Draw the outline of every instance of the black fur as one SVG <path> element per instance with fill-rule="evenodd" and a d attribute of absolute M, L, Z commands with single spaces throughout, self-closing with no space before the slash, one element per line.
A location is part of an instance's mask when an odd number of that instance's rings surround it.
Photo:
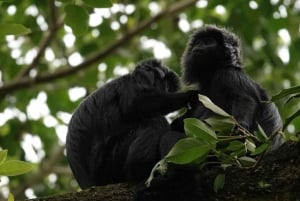
<path fill-rule="evenodd" d="M 242 126 L 252 132 L 258 129 L 257 123 L 261 126 L 268 136 L 273 135 L 282 128 L 282 122 L 276 106 L 272 103 L 267 102 L 269 98 L 265 90 L 251 79 L 243 70 L 241 50 L 239 38 L 231 32 L 223 28 L 219 28 L 215 26 L 208 25 L 196 31 L 193 35 L 192 35 L 184 53 L 182 60 L 183 72 L 183 78 L 186 83 L 199 85 L 199 93 L 206 95 L 216 104 L 221 107 L 227 112 L 233 115 Z M 182 119 L 189 117 L 195 117 L 200 119 L 204 119 L 211 116 L 211 112 L 204 108 L 200 103 L 195 106 L 182 117 L 174 121 L 172 125 L 176 130 L 183 130 L 183 126 Z M 281 136 L 275 136 L 272 149 L 276 148 L 282 143 Z"/>
<path fill-rule="evenodd" d="M 75 111 L 69 124 L 66 145 L 67 157 L 72 170 L 81 188 L 87 188 L 93 186 L 128 181 L 138 182 L 146 179 L 155 163 L 161 159 L 178 139 L 184 137 L 184 134 L 177 132 L 171 132 L 170 127 L 163 115 L 183 107 L 187 106 L 190 101 L 195 102 L 197 99 L 197 91 L 192 91 L 181 93 L 175 93 L 179 87 L 179 80 L 176 74 L 165 67 L 157 60 L 152 59 L 141 62 L 132 73 L 121 77 L 110 82 L 105 85 L 86 98 Z"/>

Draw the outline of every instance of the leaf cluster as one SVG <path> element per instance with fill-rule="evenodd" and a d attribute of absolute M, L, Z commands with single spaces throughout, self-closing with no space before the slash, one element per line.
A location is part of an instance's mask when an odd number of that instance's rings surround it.
<path fill-rule="evenodd" d="M 207 96 L 199 95 L 200 102 L 207 108 L 214 112 L 214 116 L 203 121 L 195 118 L 188 118 L 184 120 L 184 126 L 186 137 L 178 141 L 164 158 L 154 167 L 150 176 L 147 182 L 149 186 L 154 176 L 154 173 L 158 171 L 162 175 L 166 173 L 169 162 L 180 165 L 192 165 L 202 169 L 207 166 L 211 166 L 211 165 L 225 169 L 230 166 L 235 166 L 241 168 L 256 166 L 258 156 L 262 156 L 268 149 L 270 144 L 271 139 L 264 132 L 260 126 L 259 131 L 252 134 L 242 127 L 239 124 L 235 118 L 213 103 Z M 225 178 L 225 174 L 221 174 L 216 177 L 214 190 L 217 191 L 223 186 Z"/>

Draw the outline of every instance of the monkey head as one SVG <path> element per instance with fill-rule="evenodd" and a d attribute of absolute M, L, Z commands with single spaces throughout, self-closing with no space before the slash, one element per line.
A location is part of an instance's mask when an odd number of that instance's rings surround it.
<path fill-rule="evenodd" d="M 153 88 L 153 87 L 164 92 L 171 92 L 169 93 L 175 92 L 179 89 L 180 83 L 179 79 L 176 73 L 170 70 L 159 61 L 155 59 L 148 59 L 139 63 L 133 73 L 134 78 L 145 88 Z"/>
<path fill-rule="evenodd" d="M 182 64 L 184 72 L 184 78 L 186 81 L 191 83 L 199 81 L 199 77 L 204 76 L 208 76 L 207 72 L 208 73 L 212 73 L 217 69 L 230 67 L 241 68 L 242 66 L 242 60 L 240 44 L 239 38 L 231 32 L 227 31 L 226 29 L 217 27 L 212 25 L 207 25 L 198 30 L 193 34 L 191 36 L 182 58 Z"/>

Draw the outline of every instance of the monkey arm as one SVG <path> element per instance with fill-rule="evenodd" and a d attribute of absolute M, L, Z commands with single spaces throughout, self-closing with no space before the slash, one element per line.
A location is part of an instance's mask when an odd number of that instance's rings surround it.
<path fill-rule="evenodd" d="M 148 116 L 149 114 L 154 115 L 164 115 L 171 112 L 186 106 L 191 102 L 193 102 L 197 101 L 197 96 L 198 92 L 196 91 L 187 91 L 189 92 L 179 93 L 155 93 L 147 94 L 140 96 L 133 101 L 132 110 L 135 114 L 135 115 L 142 116 L 145 114 Z"/>

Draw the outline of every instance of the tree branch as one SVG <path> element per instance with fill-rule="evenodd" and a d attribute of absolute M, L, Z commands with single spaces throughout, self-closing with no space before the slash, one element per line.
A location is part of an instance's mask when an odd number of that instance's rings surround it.
<path fill-rule="evenodd" d="M 112 53 L 130 40 L 135 36 L 139 34 L 147 28 L 152 24 L 157 22 L 167 16 L 175 14 L 189 7 L 194 5 L 198 0 L 184 0 L 180 2 L 175 4 L 167 8 L 156 15 L 142 22 L 137 26 L 131 30 L 130 30 L 120 38 L 102 50 L 88 57 L 81 64 L 72 67 L 59 70 L 53 73 L 48 73 L 39 75 L 33 78 L 27 77 L 23 77 L 19 79 L 3 85 L 0 89 L 0 99 L 6 95 L 15 91 L 33 86 L 33 85 L 40 84 L 48 82 L 68 76 L 72 75 L 81 70 L 86 69 L 96 62 L 100 61 Z M 26 68 L 30 69 L 31 67 Z"/>
<path fill-rule="evenodd" d="M 213 183 L 215 178 L 220 172 L 220 168 L 211 168 L 201 173 L 198 178 L 199 180 L 199 192 L 204 193 L 202 201 L 213 201 L 217 200 L 228 201 L 259 201 L 257 200 L 272 201 L 276 200 L 285 201 L 293 201 L 299 199 L 300 195 L 300 143 L 289 142 L 284 144 L 277 150 L 270 153 L 265 156 L 260 165 L 254 168 L 244 169 L 233 167 L 226 169 L 225 175 L 226 175 L 224 187 L 217 194 L 213 190 Z M 32 199 L 29 201 L 37 201 L 41 200 L 46 201 L 69 201 L 87 201 L 94 200 L 117 201 L 132 201 L 134 189 L 130 186 L 125 184 L 115 184 L 104 186 L 94 187 L 80 192 L 61 195 L 56 195 L 44 198 Z"/>
<path fill-rule="evenodd" d="M 60 21 L 57 20 L 57 10 L 55 4 L 55 0 L 49 0 L 49 7 L 50 7 L 49 11 L 50 15 L 49 30 L 46 35 L 42 40 L 40 43 L 38 52 L 37 53 L 37 54 L 31 63 L 25 68 L 21 71 L 19 73 L 14 79 L 16 82 L 23 77 L 27 77 L 30 71 L 36 67 L 40 62 L 41 59 L 44 54 L 45 50 L 49 45 L 54 38 L 58 29 L 63 25 L 63 21 L 62 20 Z"/>

